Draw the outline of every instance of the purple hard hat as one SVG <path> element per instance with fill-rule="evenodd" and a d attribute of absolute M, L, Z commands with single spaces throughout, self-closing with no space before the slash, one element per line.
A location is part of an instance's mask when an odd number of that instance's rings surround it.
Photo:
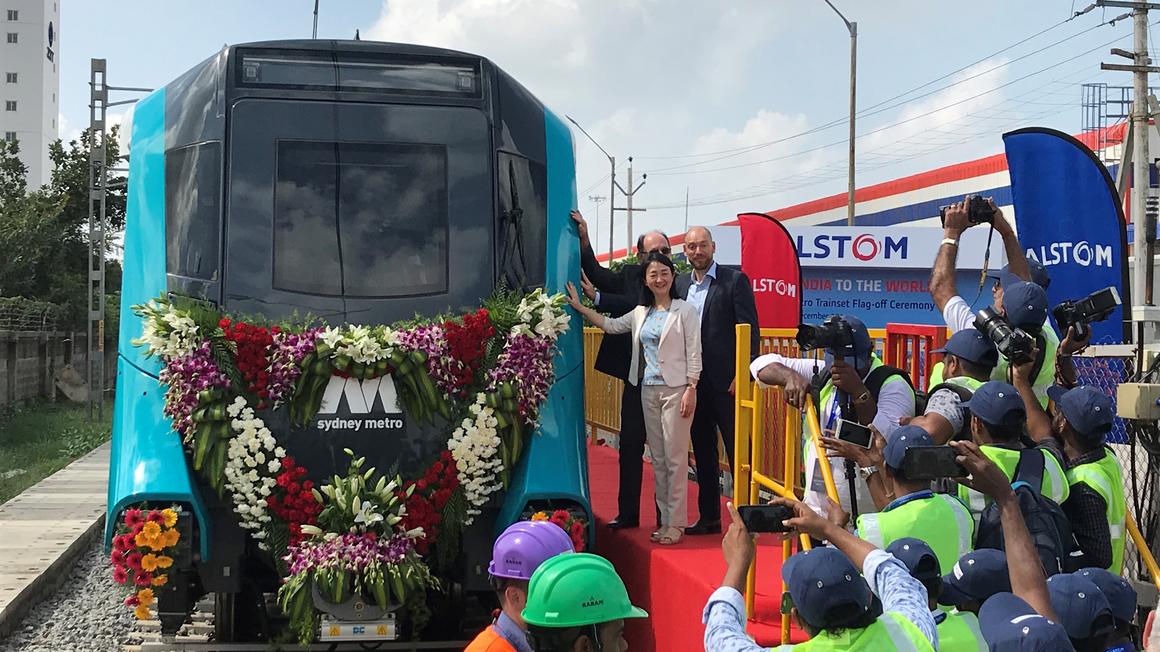
<path fill-rule="evenodd" d="M 548 559 L 559 554 L 574 552 L 574 547 L 568 534 L 556 524 L 545 521 L 521 521 L 513 524 L 504 530 L 494 543 L 492 560 L 487 571 L 494 577 L 521 580 L 529 580 L 538 566 Z"/>

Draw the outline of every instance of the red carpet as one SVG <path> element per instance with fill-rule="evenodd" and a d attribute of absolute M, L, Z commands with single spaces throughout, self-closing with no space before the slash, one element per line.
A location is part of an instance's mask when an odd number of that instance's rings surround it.
<path fill-rule="evenodd" d="M 604 525 L 617 514 L 618 454 L 616 450 L 603 446 L 589 446 L 589 473 L 592 507 L 597 519 L 596 552 L 612 561 L 625 582 L 632 602 L 650 613 L 649 620 L 628 621 L 625 635 L 633 652 L 646 651 L 678 652 L 703 650 L 702 610 L 709 596 L 717 587 L 726 571 L 721 551 L 721 537 L 717 535 L 685 537 L 675 546 L 662 546 L 651 543 L 648 538 L 654 528 L 653 477 L 650 464 L 645 463 L 641 507 L 642 527 L 628 530 L 609 530 Z M 756 620 L 748 623 L 748 632 L 764 647 L 780 645 L 781 545 L 776 535 L 763 535 L 759 541 Z M 689 483 L 690 524 L 696 520 L 697 484 Z M 794 629 L 794 641 L 804 640 L 804 635 Z M 727 526 L 728 514 L 722 500 L 722 510 Z"/>

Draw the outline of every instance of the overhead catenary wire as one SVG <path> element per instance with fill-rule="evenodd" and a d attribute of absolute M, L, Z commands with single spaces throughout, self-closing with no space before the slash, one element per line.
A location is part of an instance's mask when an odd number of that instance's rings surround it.
<path fill-rule="evenodd" d="M 1039 90 L 1080 74 L 1091 73 L 1087 66 L 1067 73 L 1037 87 L 996 105 L 972 113 L 970 117 L 976 124 L 998 120 L 1002 125 L 986 124 L 974 132 L 963 133 L 964 129 L 956 125 L 956 133 L 962 136 L 930 147 L 931 135 L 958 123 L 966 116 L 961 116 L 905 138 L 865 152 L 859 168 L 870 171 L 962 144 L 994 133 L 998 127 L 1009 128 L 1064 112 L 1075 104 L 1050 107 L 1043 111 L 1018 114 L 1001 108 L 1008 103 L 1018 103 L 1019 99 L 1029 95 L 1042 96 Z M 828 165 L 781 177 L 772 183 L 754 185 L 690 200 L 689 206 L 715 205 L 776 194 L 834 180 L 844 169 L 845 162 L 832 161 Z M 684 207 L 683 201 L 651 204 L 647 208 L 659 211 Z M 921 141 L 921 147 L 906 148 L 907 141 Z M 986 115 L 987 111 L 994 112 L 994 116 Z"/>
<path fill-rule="evenodd" d="M 1127 37 L 1123 35 L 1112 40 L 1068 58 L 976 94 L 860 134 L 856 138 L 860 140 L 868 136 L 881 133 L 963 104 L 998 91 L 1068 63 L 1114 44 Z M 688 166 L 680 166 L 651 171 L 650 174 L 656 176 L 670 176 L 719 172 L 733 170 L 761 165 L 825 149 L 847 143 L 847 139 L 841 139 L 826 144 L 771 158 L 709 169 L 677 170 Z"/>
<path fill-rule="evenodd" d="M 937 83 L 1020 46 L 1058 28 L 1071 20 L 1067 19 L 1054 24 L 1007 46 L 922 84 L 880 101 L 857 112 L 856 116 L 861 117 L 880 107 Z M 745 153 L 845 124 L 849 116 L 843 116 L 798 133 L 771 141 L 742 147 L 693 154 L 660 156 L 636 156 L 637 160 L 672 160 L 715 156 L 724 154 Z M 1014 62 L 1035 55 L 1060 44 L 1088 33 L 1102 26 L 1114 23 L 1118 18 L 1111 21 L 1104 21 L 1037 50 L 1012 60 Z"/>

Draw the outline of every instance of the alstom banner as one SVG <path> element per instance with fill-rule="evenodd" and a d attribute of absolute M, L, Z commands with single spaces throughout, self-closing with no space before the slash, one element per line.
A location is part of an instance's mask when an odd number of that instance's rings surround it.
<path fill-rule="evenodd" d="M 749 278 L 753 288 L 759 326 L 763 328 L 792 328 L 802 323 L 802 306 L 801 271 L 792 239 L 781 223 L 763 214 L 739 214 L 740 234 L 739 256 L 741 269 Z"/>
<path fill-rule="evenodd" d="M 1114 183 L 1103 164 L 1079 141 L 1065 133 L 1043 128 L 1032 128 L 1011 132 L 1003 136 L 1010 173 L 1018 236 L 1028 257 L 1040 260 L 1052 280 L 1048 288 L 1049 305 L 1054 306 L 1065 300 L 1082 298 L 1099 289 L 1114 285 L 1126 305 L 1129 298 L 1125 221 Z M 1116 343 L 1125 341 L 1129 334 L 1123 317 L 1131 312 L 1125 304 L 1117 309 L 1107 321 L 1093 323 L 1093 343 Z"/>

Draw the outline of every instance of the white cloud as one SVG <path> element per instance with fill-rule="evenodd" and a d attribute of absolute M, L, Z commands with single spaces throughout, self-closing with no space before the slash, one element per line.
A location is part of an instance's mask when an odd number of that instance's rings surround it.
<path fill-rule="evenodd" d="M 818 105 L 794 95 L 822 92 L 843 97 L 840 81 L 837 90 L 787 86 L 787 69 L 807 65 L 831 40 L 813 41 L 813 20 L 825 20 L 829 31 L 833 16 L 769 0 L 736 0 L 728 4 L 682 0 L 388 0 L 374 25 L 363 31 L 367 38 L 445 47 L 486 56 L 515 77 L 561 115 L 572 115 L 616 158 L 619 182 L 626 186 L 627 157 L 636 153 L 636 180 L 649 171 L 648 186 L 635 200 L 651 210 L 635 217 L 634 229 L 658 228 L 680 231 L 686 187 L 692 199 L 689 222 L 714 223 L 730 219 L 741 210 L 770 210 L 845 189 L 845 122 L 806 136 L 727 155 L 708 154 L 753 147 L 816 128 L 835 116 L 794 112 L 797 107 Z M 1002 62 L 992 59 L 956 76 L 945 91 L 858 122 L 861 133 L 905 119 L 908 123 L 859 140 L 859 185 L 883 180 L 860 170 L 875 160 L 917 146 L 923 135 L 938 132 L 949 140 L 955 132 L 953 125 L 1006 99 L 1002 92 L 969 99 L 1006 81 L 1005 70 L 973 76 Z M 590 195 L 608 195 L 608 159 L 576 130 L 578 201 L 592 220 Z M 882 169 L 878 176 L 888 178 L 919 170 L 901 170 L 905 165 Z M 606 238 L 608 202 L 600 205 L 602 240 Z M 617 246 L 624 245 L 623 213 L 618 213 Z M 932 110 L 961 101 L 956 107 L 924 116 Z M 798 44 L 792 56 L 787 59 L 785 43 Z M 845 104 L 837 104 L 833 113 L 844 114 Z M 700 155 L 666 160 L 664 155 Z M 624 198 L 617 193 L 616 204 L 623 207 Z"/>

